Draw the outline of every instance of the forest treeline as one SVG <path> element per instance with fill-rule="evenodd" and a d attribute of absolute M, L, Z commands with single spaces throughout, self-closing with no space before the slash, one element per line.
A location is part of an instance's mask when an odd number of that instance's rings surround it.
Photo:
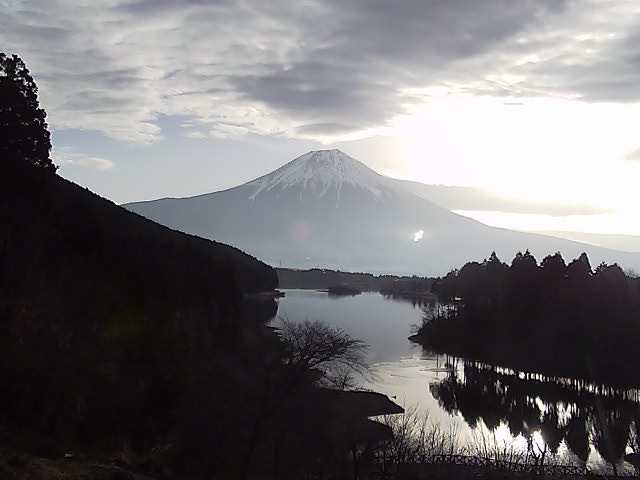
<path fill-rule="evenodd" d="M 436 350 L 530 371 L 540 371 L 555 375 L 577 376 L 610 382 L 640 385 L 640 376 L 635 365 L 635 353 L 640 337 L 640 280 L 627 275 L 618 265 L 600 264 L 593 270 L 586 253 L 567 264 L 559 253 L 545 257 L 540 263 L 528 252 L 516 254 L 510 265 L 500 261 L 494 253 L 484 262 L 470 262 L 434 282 L 433 289 L 443 306 L 426 319 L 415 338 Z"/>
<path fill-rule="evenodd" d="M 370 273 L 354 272 L 346 272 L 338 270 L 324 269 L 317 268 L 305 270 L 286 268 L 276 268 L 280 288 L 321 289 L 326 289 L 337 286 L 344 286 L 354 288 L 363 291 L 378 291 L 385 294 L 403 296 L 418 296 L 427 294 L 430 290 L 433 279 L 426 277 L 413 276 L 381 275 L 375 275 Z"/>

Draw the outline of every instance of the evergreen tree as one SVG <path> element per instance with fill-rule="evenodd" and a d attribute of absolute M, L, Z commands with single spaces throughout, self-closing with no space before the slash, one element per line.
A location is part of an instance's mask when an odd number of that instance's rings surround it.
<path fill-rule="evenodd" d="M 25 64 L 17 55 L 9 56 L 0 52 L 0 158 L 6 161 L 24 161 L 48 171 L 55 172 L 57 168 L 50 159 L 51 142 L 46 119 L 46 112 L 39 107 L 37 95 L 38 89 Z"/>
<path fill-rule="evenodd" d="M 556 254 L 545 257 L 541 263 L 542 272 L 545 284 L 549 284 L 563 279 L 566 275 L 567 265 L 559 252 L 554 253 Z"/>
<path fill-rule="evenodd" d="M 583 252 L 578 258 L 574 260 L 568 265 L 567 269 L 567 273 L 570 279 L 575 280 L 584 280 L 590 278 L 592 275 L 592 269 L 587 254 Z"/>

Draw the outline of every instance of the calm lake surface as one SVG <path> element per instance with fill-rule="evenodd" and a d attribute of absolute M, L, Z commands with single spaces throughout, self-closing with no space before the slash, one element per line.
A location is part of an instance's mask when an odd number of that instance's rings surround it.
<path fill-rule="evenodd" d="M 318 320 L 338 327 L 369 344 L 368 360 L 370 367 L 369 375 L 360 382 L 362 387 L 384 393 L 407 409 L 416 408 L 422 414 L 428 414 L 430 421 L 444 429 L 455 431 L 461 445 L 471 447 L 487 442 L 503 447 L 522 449 L 533 446 L 537 451 L 546 449 L 549 455 L 555 450 L 557 456 L 579 463 L 584 462 L 590 469 L 611 471 L 611 459 L 620 471 L 631 467 L 621 461 L 624 454 L 632 452 L 629 446 L 633 440 L 636 422 L 640 415 L 638 390 L 620 391 L 569 379 L 549 379 L 539 375 L 529 375 L 434 354 L 407 339 L 415 325 L 420 324 L 424 314 L 423 307 L 402 299 L 393 299 L 371 291 L 355 296 L 331 296 L 324 292 L 309 290 L 284 290 L 286 296 L 278 300 L 277 318 L 285 318 L 291 321 Z"/>

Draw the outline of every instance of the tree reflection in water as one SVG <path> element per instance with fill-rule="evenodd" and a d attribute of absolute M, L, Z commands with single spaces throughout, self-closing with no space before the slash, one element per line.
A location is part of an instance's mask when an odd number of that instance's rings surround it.
<path fill-rule="evenodd" d="M 444 380 L 430 384 L 430 391 L 441 407 L 451 414 L 460 414 L 471 428 L 476 428 L 481 421 L 490 431 L 495 431 L 501 425 L 505 424 L 514 438 L 521 436 L 525 439 L 532 454 L 557 454 L 564 440 L 567 449 L 583 462 L 588 460 L 591 445 L 616 473 L 627 450 L 637 451 L 637 428 L 640 424 L 639 410 L 640 394 L 639 390 L 622 390 L 591 384 L 585 381 L 546 377 L 542 375 L 523 373 L 479 363 L 453 359 L 453 367 Z M 533 441 L 534 434 L 539 434 L 543 441 L 544 451 L 534 452 L 537 443 Z"/>

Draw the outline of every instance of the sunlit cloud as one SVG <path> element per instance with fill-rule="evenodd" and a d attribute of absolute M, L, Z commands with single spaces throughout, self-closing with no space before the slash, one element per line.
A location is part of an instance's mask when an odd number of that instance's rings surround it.
<path fill-rule="evenodd" d="M 404 160 L 404 171 L 399 175 L 431 184 L 462 185 L 481 187 L 500 197 L 527 204 L 530 211 L 535 211 L 535 204 L 576 205 L 590 206 L 593 214 L 635 206 L 635 186 L 640 178 L 639 164 L 628 161 L 629 152 L 637 148 L 637 131 L 635 127 L 640 121 L 640 104 L 626 105 L 609 103 L 591 104 L 581 101 L 532 98 L 522 100 L 519 106 L 504 105 L 504 99 L 490 97 L 452 96 L 437 100 L 394 122 L 395 135 L 402 138 L 399 149 Z M 553 211 L 548 206 L 539 210 Z M 503 203 L 508 212 L 508 201 Z"/>
<path fill-rule="evenodd" d="M 626 156 L 626 160 L 633 162 L 640 162 L 640 148 L 638 148 L 634 150 L 629 152 Z"/>
<path fill-rule="evenodd" d="M 60 148 L 52 150 L 52 160 L 63 169 L 68 166 L 78 167 L 105 171 L 114 168 L 115 165 L 113 161 L 100 157 L 82 153 L 69 148 Z"/>
<path fill-rule="evenodd" d="M 283 135 L 328 141 L 360 138 L 388 125 L 394 119 L 449 93 L 501 97 L 534 97 L 632 103 L 640 99 L 640 74 L 636 28 L 640 10 L 633 2 L 497 1 L 423 2 L 416 0 L 391 5 L 385 2 L 317 0 L 302 3 L 245 1 L 237 2 L 96 0 L 91 2 L 26 0 L 7 3 L 0 18 L 0 39 L 3 49 L 21 54 L 35 73 L 53 127 L 96 130 L 123 141 L 144 143 L 158 141 L 162 135 L 156 120 L 162 115 L 183 115 L 193 119 L 217 138 L 240 134 Z"/>

